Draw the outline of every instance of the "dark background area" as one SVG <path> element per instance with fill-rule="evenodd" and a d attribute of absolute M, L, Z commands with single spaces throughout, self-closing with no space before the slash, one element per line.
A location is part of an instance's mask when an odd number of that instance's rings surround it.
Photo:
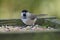
<path fill-rule="evenodd" d="M 0 40 L 60 40 L 60 32 L 41 32 L 37 33 L 15 33 L 9 34 L 11 33 L 7 34 L 3 34 L 5 33 L 1 34 L 0 35 Z"/>

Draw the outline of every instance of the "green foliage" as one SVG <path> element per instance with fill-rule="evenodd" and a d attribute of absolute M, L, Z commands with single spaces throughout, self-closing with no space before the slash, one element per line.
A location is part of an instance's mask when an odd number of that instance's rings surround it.
<path fill-rule="evenodd" d="M 28 12 L 31 12 L 35 14 L 46 13 L 44 14 L 54 15 L 58 17 L 59 19 L 60 17 L 60 0 L 0 0 L 0 19 L 4 18 L 2 19 L 7 18 L 20 18 L 20 16 L 21 10 L 26 9 L 30 11 Z"/>

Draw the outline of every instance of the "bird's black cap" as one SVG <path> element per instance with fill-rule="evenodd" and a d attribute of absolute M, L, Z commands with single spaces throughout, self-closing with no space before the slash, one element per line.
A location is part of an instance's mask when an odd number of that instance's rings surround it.
<path fill-rule="evenodd" d="M 28 12 L 28 10 L 22 10 L 22 12 Z"/>

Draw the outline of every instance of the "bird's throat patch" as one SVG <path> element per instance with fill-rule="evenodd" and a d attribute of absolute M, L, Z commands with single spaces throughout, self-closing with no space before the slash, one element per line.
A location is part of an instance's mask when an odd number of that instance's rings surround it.
<path fill-rule="evenodd" d="M 23 14 L 23 18 L 26 19 L 26 14 Z"/>

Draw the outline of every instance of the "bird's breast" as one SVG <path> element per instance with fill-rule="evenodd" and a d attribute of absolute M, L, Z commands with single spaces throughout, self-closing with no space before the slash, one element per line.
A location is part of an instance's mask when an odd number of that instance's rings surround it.
<path fill-rule="evenodd" d="M 34 21 L 35 20 L 27 19 L 22 19 L 23 22 L 27 25 L 33 25 Z"/>

